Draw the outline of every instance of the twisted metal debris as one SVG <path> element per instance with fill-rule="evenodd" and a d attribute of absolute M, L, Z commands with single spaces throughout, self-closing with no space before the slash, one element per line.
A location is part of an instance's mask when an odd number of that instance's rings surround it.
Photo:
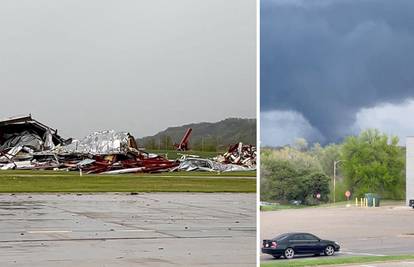
<path fill-rule="evenodd" d="M 0 121 L 0 170 L 14 169 L 67 170 L 71 171 L 78 170 L 84 173 L 118 174 L 144 172 L 179 171 L 210 171 L 221 172 L 254 170 L 256 166 L 256 147 L 249 145 L 238 144 L 230 146 L 228 152 L 213 159 L 205 159 L 194 156 L 184 156 L 177 160 L 170 160 L 162 156 L 146 152 L 138 148 L 134 137 L 129 133 L 125 132 L 107 131 L 95 132 L 80 140 L 64 139 L 59 136 L 55 130 L 33 119 L 29 116 L 11 118 Z M 187 135 L 186 148 L 189 134 Z"/>

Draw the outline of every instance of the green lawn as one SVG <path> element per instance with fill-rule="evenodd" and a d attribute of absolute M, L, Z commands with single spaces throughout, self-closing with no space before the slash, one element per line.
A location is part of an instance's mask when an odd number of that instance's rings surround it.
<path fill-rule="evenodd" d="M 297 209 L 309 207 L 311 206 L 300 205 L 282 204 L 278 204 L 276 205 L 270 205 L 262 206 L 260 207 L 260 211 L 273 211 L 289 209 Z"/>
<path fill-rule="evenodd" d="M 401 255 L 399 256 L 366 256 L 344 257 L 337 257 L 315 258 L 300 259 L 290 260 L 283 260 L 285 259 L 271 261 L 269 262 L 261 263 L 261 267 L 294 267 L 317 266 L 329 265 L 350 264 L 368 263 L 379 262 L 395 261 L 410 260 L 414 260 L 414 255 Z"/>
<path fill-rule="evenodd" d="M 226 173 L 222 174 L 199 172 L 184 172 L 149 174 L 98 175 L 87 175 L 79 176 L 79 173 L 75 172 L 45 171 L 16 171 L 0 171 L 0 192 L 5 193 L 28 192 L 256 192 L 256 185 L 255 172 Z"/>

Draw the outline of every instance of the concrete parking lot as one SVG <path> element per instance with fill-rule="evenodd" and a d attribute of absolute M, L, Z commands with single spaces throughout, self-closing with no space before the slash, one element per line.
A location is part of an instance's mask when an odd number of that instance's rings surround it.
<path fill-rule="evenodd" d="M 157 266 L 255 266 L 256 232 L 255 194 L 148 193 L 135 195 L 107 193 L 109 194 L 20 194 L 16 195 L 4 194 L 0 195 L 0 266 Z"/>
<path fill-rule="evenodd" d="M 340 243 L 342 248 L 338 256 L 358 256 L 381 255 L 393 255 L 414 254 L 414 210 L 404 206 L 388 206 L 373 208 L 349 207 L 343 206 L 339 207 L 309 208 L 302 209 L 286 210 L 266 212 L 261 212 L 261 239 L 272 238 L 281 233 L 288 232 L 309 232 L 313 233 L 321 238 L 336 241 Z M 261 254 L 261 261 L 273 260 L 272 256 Z"/>

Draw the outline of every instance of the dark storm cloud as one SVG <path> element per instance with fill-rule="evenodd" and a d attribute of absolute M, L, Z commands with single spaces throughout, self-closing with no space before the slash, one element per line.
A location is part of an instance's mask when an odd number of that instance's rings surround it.
<path fill-rule="evenodd" d="M 335 141 L 350 132 L 358 111 L 362 108 L 368 108 L 383 103 L 399 103 L 414 96 L 414 1 L 365 0 L 329 1 L 275 1 L 263 0 L 261 6 L 261 111 L 282 110 L 293 110 L 299 112 L 329 141 Z"/>

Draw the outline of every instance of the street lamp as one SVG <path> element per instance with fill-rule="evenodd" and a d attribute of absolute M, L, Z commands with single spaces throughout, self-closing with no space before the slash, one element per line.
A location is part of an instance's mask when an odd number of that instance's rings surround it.
<path fill-rule="evenodd" d="M 333 200 L 334 198 L 334 204 L 336 201 L 336 174 L 337 164 L 345 160 L 337 160 L 339 161 L 334 161 L 333 172 L 333 183 L 334 195 Z"/>

